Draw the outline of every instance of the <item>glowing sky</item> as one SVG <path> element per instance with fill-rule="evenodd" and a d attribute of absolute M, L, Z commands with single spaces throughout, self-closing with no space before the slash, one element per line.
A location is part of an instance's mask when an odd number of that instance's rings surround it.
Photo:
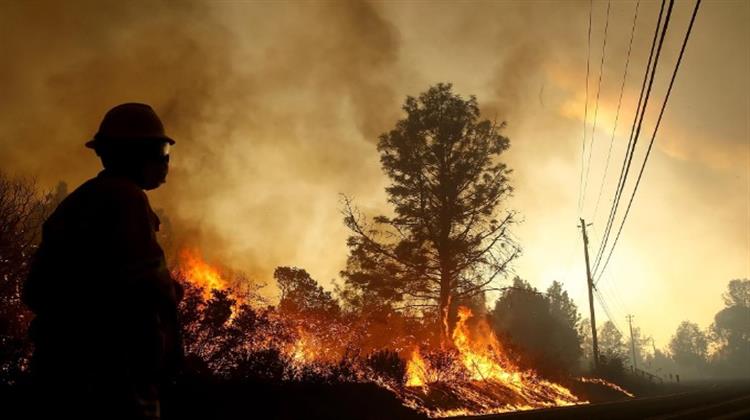
<path fill-rule="evenodd" d="M 514 172 L 515 195 L 506 207 L 520 211 L 525 221 L 513 230 L 524 250 L 513 271 L 542 289 L 555 280 L 563 281 L 584 314 L 587 307 L 582 246 L 576 224 L 580 215 L 591 221 L 592 254 L 598 247 L 626 143 L 658 11 L 658 2 L 641 3 L 622 109 L 599 207 L 595 210 L 614 121 L 635 2 L 612 2 L 598 116 L 583 212 L 578 212 L 587 48 L 588 2 L 515 2 L 261 3 L 229 1 L 197 4 L 69 2 L 1 2 L 0 7 L 0 93 L 0 168 L 9 173 L 35 177 L 48 189 L 62 179 L 74 187 L 98 171 L 98 160 L 81 145 L 93 134 L 105 109 L 124 101 L 150 102 L 164 118 L 168 132 L 177 138 L 169 184 L 151 194 L 153 207 L 165 209 L 180 236 L 199 244 L 208 257 L 246 271 L 264 283 L 276 265 L 299 265 L 328 286 L 343 266 L 347 253 L 338 193 L 348 194 L 368 215 L 387 209 L 375 139 L 394 124 L 406 95 L 416 95 L 436 82 L 452 82 L 457 93 L 476 96 L 486 117 L 507 121 L 511 147 L 505 158 Z M 730 279 L 750 276 L 750 3 L 738 0 L 704 2 L 629 220 L 600 287 L 617 323 L 623 328 L 625 313 L 635 314 L 635 323 L 664 346 L 680 321 L 688 319 L 707 327 L 721 304 L 720 295 Z M 688 22 L 693 2 L 676 3 L 640 146 L 646 145 Z M 594 107 L 607 2 L 594 1 L 588 110 Z M 639 165 L 645 148 L 638 148 L 634 162 Z"/>

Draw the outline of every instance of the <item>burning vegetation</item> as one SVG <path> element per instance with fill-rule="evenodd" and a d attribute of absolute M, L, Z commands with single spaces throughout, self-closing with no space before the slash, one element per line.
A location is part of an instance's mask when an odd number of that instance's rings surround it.
<path fill-rule="evenodd" d="M 500 211 L 505 199 L 511 194 L 510 169 L 498 159 L 509 146 L 509 139 L 500 133 L 505 124 L 482 119 L 475 97 L 464 98 L 453 92 L 451 84 L 437 84 L 416 98 L 408 96 L 403 107 L 406 115 L 390 131 L 380 136 L 378 146 L 382 167 L 392 184 L 386 189 L 394 213 L 367 219 L 347 196 L 343 200 L 344 222 L 352 233 L 348 239 L 349 255 L 336 296 L 325 290 L 303 269 L 279 266 L 273 273 L 281 295 L 277 306 L 270 305 L 251 289 L 244 290 L 249 282 L 231 278 L 231 274 L 205 263 L 196 250 L 181 251 L 176 275 L 186 286 L 187 294 L 182 306 L 187 362 L 191 370 L 233 379 L 278 382 L 374 384 L 394 394 L 402 404 L 430 417 L 492 413 L 586 403 L 560 381 L 575 382 L 564 371 L 553 381 L 539 375 L 535 361 L 565 359 L 560 355 L 527 357 L 518 346 L 496 335 L 485 312 L 485 294 L 501 291 L 509 308 L 495 308 L 499 314 L 512 314 L 519 301 L 498 285 L 521 250 L 509 231 L 515 222 L 515 211 Z M 568 331 L 574 335 L 552 334 L 574 351 L 566 359 L 577 360 L 580 353 L 575 305 L 561 290 L 553 290 L 548 297 L 534 298 L 533 305 L 542 305 L 549 318 L 548 331 Z M 523 284 L 513 284 L 522 295 L 535 296 L 535 290 L 523 290 Z"/>
<path fill-rule="evenodd" d="M 407 405 L 432 417 L 445 417 L 459 415 L 498 413 L 510 411 L 585 403 L 563 386 L 540 378 L 535 372 L 521 370 L 512 362 L 486 322 L 479 322 L 471 330 L 467 322 L 474 316 L 469 308 L 458 307 L 458 320 L 452 333 L 452 347 L 431 351 L 429 359 L 423 358 L 418 347 L 413 351 L 407 365 L 405 387 L 399 395 Z"/>
<path fill-rule="evenodd" d="M 168 255 L 174 255 L 173 275 L 184 287 L 185 293 L 179 308 L 185 363 L 176 388 L 187 393 L 171 400 L 182 403 L 172 410 L 190 410 L 194 400 L 185 396 L 199 388 L 219 394 L 228 389 L 238 393 L 233 400 L 241 403 L 247 388 L 278 401 L 305 397 L 304 387 L 333 390 L 330 406 L 378 402 L 372 411 L 379 417 L 402 417 L 417 413 L 432 417 L 494 413 L 587 403 L 585 393 L 578 392 L 586 382 L 573 379 L 572 372 L 582 355 L 577 308 L 558 283 L 543 294 L 518 278 L 508 287 L 509 266 L 521 251 L 510 232 L 516 213 L 500 209 L 511 192 L 510 171 L 499 159 L 510 143 L 500 132 L 504 124 L 481 119 L 476 97 L 465 99 L 453 92 L 450 84 L 437 84 L 416 98 L 408 97 L 403 108 L 407 116 L 381 137 L 378 146 L 384 171 L 392 183 L 386 190 L 393 212 L 368 219 L 344 196 L 342 214 L 349 230 L 349 255 L 334 294 L 321 287 L 303 268 L 277 267 L 273 273 L 280 299 L 272 304 L 258 292 L 262 287 L 235 270 L 204 259 L 198 247 L 179 248 L 180 238 L 168 238 L 170 230 L 165 228 Z M 487 311 L 486 296 L 492 292 L 500 294 L 491 313 Z M 328 407 L 317 399 L 306 407 Z M 206 406 L 221 407 L 225 405 L 206 402 Z M 350 410 L 361 414 L 359 405 Z M 590 387 L 603 384 L 589 381 Z"/>
<path fill-rule="evenodd" d="M 182 253 L 181 264 L 173 273 L 186 287 L 186 297 L 181 308 L 184 324 L 184 337 L 188 364 L 193 371 L 228 378 L 245 376 L 248 380 L 326 383 L 373 383 L 391 392 L 406 406 L 432 417 L 492 413 L 585 403 L 565 386 L 545 379 L 532 370 L 520 368 L 484 319 L 476 317 L 468 307 L 459 307 L 449 342 L 431 346 L 422 322 L 395 314 L 382 318 L 377 314 L 356 314 L 342 310 L 330 293 L 323 290 L 304 270 L 281 267 L 274 273 L 283 295 L 278 305 L 270 306 L 253 291 L 241 296 L 231 286 L 237 280 L 225 277 L 219 268 L 208 265 L 195 250 Z"/>

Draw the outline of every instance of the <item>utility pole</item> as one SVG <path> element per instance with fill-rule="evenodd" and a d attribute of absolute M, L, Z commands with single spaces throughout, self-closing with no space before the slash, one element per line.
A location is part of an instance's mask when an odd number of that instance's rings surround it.
<path fill-rule="evenodd" d="M 583 237 L 587 279 L 587 283 L 589 300 L 592 337 L 593 346 L 592 344 L 594 364 L 594 370 L 598 372 L 599 362 L 599 355 L 597 334 L 593 294 L 593 289 L 594 287 L 590 267 L 588 248 L 588 237 L 586 231 L 586 224 L 583 218 L 580 219 Z"/>
<path fill-rule="evenodd" d="M 626 316 L 629 324 L 631 343 L 631 348 L 633 364 L 633 371 L 635 372 L 637 369 L 636 359 L 635 346 L 634 340 L 633 333 L 632 321 L 634 317 L 634 315 L 630 314 Z"/>

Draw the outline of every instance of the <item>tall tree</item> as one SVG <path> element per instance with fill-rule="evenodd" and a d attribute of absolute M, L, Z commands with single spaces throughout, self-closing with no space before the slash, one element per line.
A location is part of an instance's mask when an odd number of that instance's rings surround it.
<path fill-rule="evenodd" d="M 628 356 L 628 348 L 623 339 L 623 335 L 612 322 L 608 320 L 598 330 L 598 337 L 600 353 L 605 357 L 611 359 L 615 359 L 626 360 Z"/>
<path fill-rule="evenodd" d="M 669 344 L 669 348 L 673 358 L 677 364 L 686 367 L 697 369 L 705 367 L 708 351 L 708 339 L 705 333 L 701 330 L 697 324 L 687 321 L 683 321 L 678 327 Z"/>
<path fill-rule="evenodd" d="M 622 380 L 625 371 L 624 367 L 628 357 L 628 348 L 623 339 L 623 335 L 611 320 L 607 320 L 598 330 L 598 337 L 599 353 L 600 357 L 598 365 L 598 374 L 611 380 Z"/>
<path fill-rule="evenodd" d="M 726 307 L 730 307 L 737 306 L 746 308 L 750 308 L 750 279 L 735 279 L 730 281 L 727 287 L 727 291 L 722 296 Z"/>
<path fill-rule="evenodd" d="M 497 300 L 490 319 L 493 327 L 500 337 L 519 348 L 519 358 L 524 365 L 548 375 L 566 373 L 577 369 L 579 360 L 582 354 L 581 341 L 576 326 L 579 316 L 575 305 L 570 299 L 559 283 L 555 282 L 548 290 L 546 295 L 539 292 L 528 283 L 516 277 L 512 287 L 507 288 Z"/>
<path fill-rule="evenodd" d="M 716 344 L 717 348 L 714 358 L 723 373 L 733 376 L 750 376 L 750 279 L 736 279 L 729 282 L 727 292 L 723 295 L 725 307 L 715 315 L 714 321 L 711 327 L 711 337 Z"/>
<path fill-rule="evenodd" d="M 644 334 L 639 326 L 633 326 L 632 343 L 628 339 L 628 345 L 633 345 L 635 348 L 635 353 L 637 364 L 640 369 L 648 371 L 646 362 L 653 358 L 654 350 L 652 344 L 652 337 Z"/>
<path fill-rule="evenodd" d="M 579 312 L 577 306 L 563 288 L 561 282 L 553 281 L 552 285 L 547 290 L 546 297 L 549 304 L 549 310 L 552 317 L 555 321 L 556 326 L 551 333 L 552 344 L 555 348 L 555 352 L 565 370 L 570 371 L 576 369 L 583 354 L 582 343 L 584 338 L 579 333 L 578 326 L 582 320 Z"/>
<path fill-rule="evenodd" d="M 274 272 L 274 276 L 281 292 L 281 298 L 279 304 L 279 310 L 283 312 L 294 314 L 320 316 L 332 317 L 336 316 L 341 312 L 338 304 L 332 296 L 331 292 L 325 290 L 303 269 L 292 267 L 277 267 Z"/>
<path fill-rule="evenodd" d="M 510 262 L 521 252 L 509 235 L 508 227 L 514 222 L 514 213 L 507 211 L 500 215 L 498 208 L 512 191 L 508 178 L 510 171 L 498 158 L 509 146 L 509 139 L 499 133 L 504 126 L 481 118 L 476 97 L 464 98 L 453 92 L 451 84 L 437 84 L 415 98 L 407 97 L 403 109 L 407 115 L 397 122 L 395 128 L 380 136 L 378 146 L 382 167 L 391 182 L 386 189 L 389 203 L 393 205 L 394 216 L 378 216 L 370 224 L 354 209 L 350 199 L 345 201 L 345 223 L 353 232 L 348 241 L 350 255 L 346 269 L 341 273 L 349 286 L 406 308 L 432 308 L 437 317 L 441 337 L 445 340 L 449 334 L 448 319 L 452 301 L 495 289 L 494 283 L 504 276 Z"/>
<path fill-rule="evenodd" d="M 51 208 L 59 202 L 52 194 L 41 196 L 33 180 L 11 177 L 0 171 L 0 384 L 13 383 L 28 365 L 28 357 L 31 349 L 26 332 L 32 315 L 21 301 L 21 286 L 27 275 L 31 257 L 36 249 L 41 231 L 42 223 Z"/>
<path fill-rule="evenodd" d="M 513 281 L 513 285 L 502 292 L 496 301 L 494 309 L 491 314 L 491 324 L 501 337 L 511 341 L 517 346 L 522 347 L 525 353 L 540 352 L 548 347 L 550 335 L 556 325 L 550 313 L 549 304 L 544 295 L 525 281 L 516 276 Z"/>
<path fill-rule="evenodd" d="M 579 312 L 577 306 L 562 287 L 561 283 L 557 281 L 554 281 L 547 290 L 547 297 L 550 307 L 550 311 L 555 318 L 566 324 L 566 326 L 574 330 L 576 329 L 581 320 L 581 317 Z"/>

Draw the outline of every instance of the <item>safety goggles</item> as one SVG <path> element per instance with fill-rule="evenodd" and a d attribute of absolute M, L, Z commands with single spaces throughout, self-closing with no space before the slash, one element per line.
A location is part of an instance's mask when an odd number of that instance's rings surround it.
<path fill-rule="evenodd" d="M 170 158 L 170 147 L 171 145 L 167 142 L 154 142 L 147 145 L 143 151 L 146 157 L 151 160 L 158 162 L 164 163 L 168 163 Z"/>

